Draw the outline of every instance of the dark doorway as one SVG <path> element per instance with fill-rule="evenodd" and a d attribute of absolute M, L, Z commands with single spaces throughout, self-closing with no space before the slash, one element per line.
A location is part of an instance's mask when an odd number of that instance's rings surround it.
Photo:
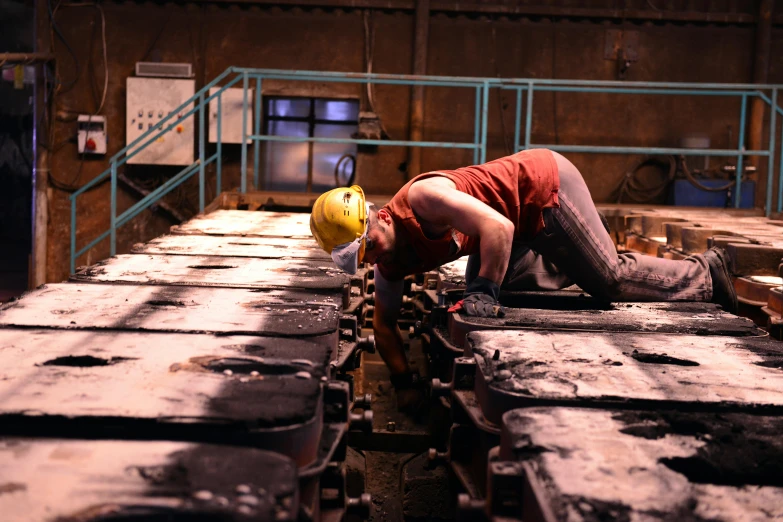
<path fill-rule="evenodd" d="M 28 287 L 28 267 L 32 244 L 32 190 L 33 152 L 33 94 L 34 68 L 30 66 L 20 66 L 0 58 L 0 303 L 22 293 Z M 3 15 L 0 19 L 0 53 L 20 53 L 33 51 L 33 7 L 31 1 L 0 0 L 0 11 Z"/>

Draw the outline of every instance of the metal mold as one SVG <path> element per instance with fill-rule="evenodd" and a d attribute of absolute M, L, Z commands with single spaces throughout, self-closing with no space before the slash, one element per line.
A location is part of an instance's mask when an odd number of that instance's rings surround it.
<path fill-rule="evenodd" d="M 46 522 L 53 520 L 105 521 L 110 520 L 196 520 L 257 521 L 296 520 L 299 504 L 299 492 L 296 467 L 289 458 L 260 449 L 176 442 L 153 442 L 1 438 L 0 443 L 0 507 L 5 521 Z M 237 492 L 245 488 L 250 492 L 243 496 Z"/>
<path fill-rule="evenodd" d="M 321 347 L 319 359 L 294 361 L 301 353 L 291 352 L 287 360 L 246 356 L 241 351 L 257 339 L 250 337 L 226 337 L 141 333 L 78 332 L 51 330 L 6 330 L 0 330 L 0 364 L 4 369 L 0 389 L 0 433 L 8 435 L 175 440 L 239 444 L 262 447 L 288 455 L 301 466 L 309 465 L 317 456 L 324 407 L 321 378 L 326 376 L 328 347 Z M 107 360 L 125 358 L 120 364 L 84 367 L 42 365 L 65 354 Z M 294 373 L 305 368 L 310 378 L 302 379 Z M 244 372 L 238 362 L 253 362 Z"/>
<path fill-rule="evenodd" d="M 341 315 L 339 308 L 339 297 L 321 296 L 322 303 L 307 301 L 318 297 L 304 292 L 275 291 L 271 292 L 256 292 L 246 289 L 89 284 L 50 284 L 25 294 L 21 299 L 0 307 L 0 326 L 35 327 L 78 329 L 137 330 L 180 333 L 212 333 L 222 335 L 242 334 L 270 337 L 294 337 L 305 338 L 329 336 L 328 343 L 334 350 L 337 345 L 338 328 Z"/>
<path fill-rule="evenodd" d="M 723 312 L 717 305 L 710 303 L 688 302 L 636 303 L 616 303 L 602 311 L 594 301 L 576 296 L 570 298 L 575 307 L 568 309 L 567 300 L 559 299 L 560 309 L 544 308 L 547 304 L 542 301 L 539 308 L 508 308 L 505 318 L 477 318 L 453 313 L 449 315 L 449 334 L 455 346 L 460 347 L 464 346 L 466 335 L 473 331 L 518 329 L 595 331 L 649 333 L 669 333 L 712 336 L 762 336 L 766 333 L 754 325 L 752 321 Z"/>
<path fill-rule="evenodd" d="M 783 412 L 783 355 L 783 351 L 776 342 L 766 338 L 715 337 L 649 334 L 642 337 L 633 334 L 613 333 L 545 333 L 518 331 L 494 331 L 470 333 L 466 351 L 474 355 L 476 362 L 475 393 L 483 414 L 489 422 L 499 424 L 502 414 L 513 408 L 543 405 L 575 405 L 652 409 L 675 408 L 685 411 L 760 411 Z"/>
<path fill-rule="evenodd" d="M 152 240 L 147 243 L 134 246 L 131 253 L 157 255 L 163 254 L 174 255 L 237 257 L 244 257 L 264 259 L 308 259 L 331 264 L 331 257 L 318 246 L 314 239 L 301 239 L 266 237 L 225 237 L 201 235 L 165 235 Z"/>
<path fill-rule="evenodd" d="M 309 226 L 310 213 L 294 213 L 255 211 L 227 210 L 218 210 L 171 228 L 171 234 L 188 235 L 207 235 L 245 237 L 275 237 L 284 238 L 313 239 Z"/>
<path fill-rule="evenodd" d="M 783 484 L 779 471 L 783 454 L 779 434 L 783 427 L 783 418 L 753 415 L 675 412 L 607 411 L 570 408 L 533 408 L 512 411 L 504 415 L 499 461 L 488 467 L 489 482 L 486 509 L 492 519 L 549 521 L 562 520 L 584 521 L 597 519 L 700 520 L 732 521 L 741 520 L 776 520 L 783 517 Z"/>
<path fill-rule="evenodd" d="M 300 259 L 293 260 L 206 256 L 138 255 L 122 255 L 98 263 L 71 276 L 71 281 L 91 283 L 119 283 L 141 285 L 154 284 L 161 285 L 210 287 L 299 290 L 334 293 L 341 296 L 343 308 L 350 304 L 350 278 L 329 263 Z"/>

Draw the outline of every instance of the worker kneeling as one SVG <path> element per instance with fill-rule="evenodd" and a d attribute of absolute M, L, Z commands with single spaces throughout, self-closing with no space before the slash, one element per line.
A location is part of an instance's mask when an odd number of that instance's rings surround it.
<path fill-rule="evenodd" d="M 452 170 L 434 171 L 417 176 L 401 188 L 388 204 L 379 209 L 367 201 L 361 187 L 337 188 L 318 197 L 311 214 L 310 229 L 320 245 L 343 271 L 353 275 L 361 262 L 375 264 L 375 310 L 373 320 L 377 348 L 391 372 L 391 380 L 398 392 L 416 386 L 416 378 L 410 369 L 397 323 L 405 275 L 429 271 L 469 254 L 462 312 L 481 317 L 501 316 L 505 312 L 498 301 L 500 288 L 515 290 L 557 290 L 575 283 L 595 298 L 606 301 L 712 301 L 721 304 L 726 311 L 736 313 L 737 301 L 723 250 L 716 249 L 681 260 L 671 260 L 632 253 L 618 254 L 578 169 L 562 155 L 546 149 L 532 149 L 483 164 Z"/>

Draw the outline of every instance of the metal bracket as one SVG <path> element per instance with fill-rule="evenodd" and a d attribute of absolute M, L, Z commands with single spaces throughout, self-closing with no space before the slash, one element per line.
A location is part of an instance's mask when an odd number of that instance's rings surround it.
<path fill-rule="evenodd" d="M 344 467 L 333 463 L 328 466 L 320 478 L 321 496 L 320 504 L 322 509 L 326 510 L 335 509 L 344 510 L 345 514 L 355 516 L 362 520 L 369 518 L 372 504 L 372 498 L 370 494 L 366 493 L 357 498 L 350 498 L 346 496 L 346 480 Z"/>
<path fill-rule="evenodd" d="M 618 29 L 611 29 L 606 32 L 605 48 L 604 53 L 605 59 L 616 60 L 618 67 L 618 79 L 625 79 L 625 74 L 632 64 L 638 60 L 638 54 L 639 32 L 635 31 Z"/>
<path fill-rule="evenodd" d="M 524 484 L 524 470 L 521 463 L 510 461 L 501 461 L 488 463 L 488 496 L 487 503 L 491 517 L 500 517 L 519 518 L 522 514 L 522 503 Z"/>

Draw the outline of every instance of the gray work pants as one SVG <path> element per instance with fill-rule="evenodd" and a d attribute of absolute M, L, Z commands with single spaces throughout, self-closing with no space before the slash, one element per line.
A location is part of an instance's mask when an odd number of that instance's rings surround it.
<path fill-rule="evenodd" d="M 505 278 L 501 287 L 507 290 L 552 290 L 564 288 L 574 283 L 594 297 L 607 301 L 709 301 L 712 297 L 712 283 L 707 262 L 702 255 L 695 255 L 683 260 L 676 261 L 633 253 L 618 255 L 611 239 L 601 221 L 584 180 L 576 167 L 562 155 L 553 152 L 559 170 L 560 182 L 559 199 L 560 207 L 547 209 L 543 212 L 545 227 L 530 243 L 514 243 Z M 481 257 L 474 253 L 469 259 L 466 276 L 468 283 L 478 275 Z"/>

